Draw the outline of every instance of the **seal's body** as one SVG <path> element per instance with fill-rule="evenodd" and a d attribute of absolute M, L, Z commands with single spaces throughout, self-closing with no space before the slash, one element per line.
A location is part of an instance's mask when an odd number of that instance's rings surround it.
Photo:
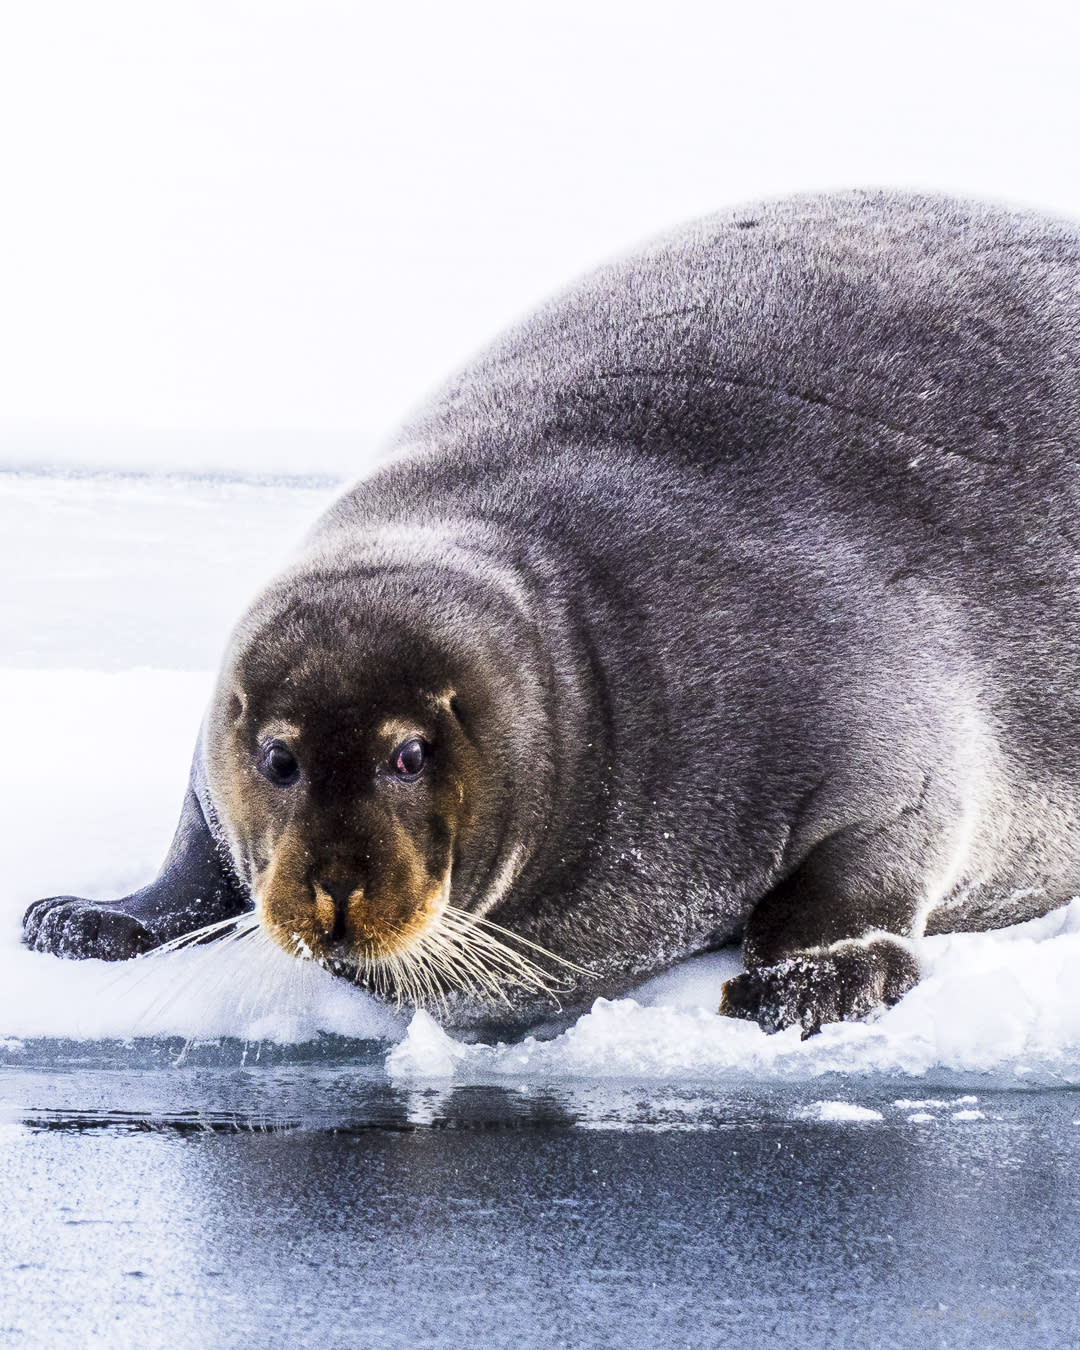
<path fill-rule="evenodd" d="M 743 936 L 747 973 L 726 985 L 723 1009 L 771 1028 L 857 1016 L 897 999 L 918 979 L 914 945 L 923 933 L 996 927 L 1044 913 L 1080 890 L 1080 633 L 1075 593 L 1080 547 L 1080 229 L 1036 216 L 936 198 L 850 192 L 714 216 L 595 276 L 498 343 L 402 435 L 398 460 L 348 492 L 318 525 L 299 560 L 257 600 L 234 634 L 204 732 L 177 844 L 156 884 L 111 906 L 66 899 L 39 902 L 26 916 L 31 944 L 72 956 L 125 956 L 251 905 L 282 944 L 392 990 L 412 951 L 472 942 L 482 916 L 588 971 L 571 976 L 578 999 L 615 992 L 689 954 Z M 453 954 L 439 976 L 429 949 L 428 986 L 484 992 Z"/>

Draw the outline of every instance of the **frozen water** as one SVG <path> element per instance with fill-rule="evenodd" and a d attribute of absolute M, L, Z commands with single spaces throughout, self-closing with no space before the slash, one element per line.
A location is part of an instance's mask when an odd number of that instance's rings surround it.
<path fill-rule="evenodd" d="M 337 490 L 328 479 L 261 481 L 85 473 L 78 476 L 0 470 L 0 558 L 7 583 L 0 592 L 0 668 L 124 670 L 134 667 L 202 671 L 215 670 L 228 633 L 247 601 L 284 559 Z"/>
<path fill-rule="evenodd" d="M 145 1068 L 18 1070 L 0 1075 L 1 1334 L 4 1343 L 37 1345 L 228 1346 L 533 1347 L 778 1346 L 1062 1346 L 1076 1343 L 1075 1249 L 1080 1233 L 1075 1177 L 1077 1129 L 1069 1093 L 1002 1092 L 979 1097 L 985 1119 L 911 1124 L 878 1082 L 828 1090 L 788 1084 L 698 1091 L 607 1082 L 511 1088 L 386 1086 L 375 1064 L 332 1062 L 150 1072 Z"/>

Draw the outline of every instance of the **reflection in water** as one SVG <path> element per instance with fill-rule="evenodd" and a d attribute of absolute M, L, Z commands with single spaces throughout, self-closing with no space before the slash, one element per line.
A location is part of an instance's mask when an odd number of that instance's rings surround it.
<path fill-rule="evenodd" d="M 376 1065 L 332 1063 L 246 1068 L 7 1070 L 0 1078 L 5 1117 L 5 1167 L 0 1172 L 0 1270 L 5 1271 L 5 1317 L 13 1332 L 82 1344 L 96 1335 L 137 1344 L 586 1345 L 710 1344 L 907 1344 L 909 1309 L 994 1307 L 1035 1315 L 1046 1344 L 1070 1342 L 1075 1294 L 1077 1108 L 1070 1093 L 979 1093 L 980 1121 L 951 1119 L 960 1090 L 905 1082 L 672 1087 L 608 1082 L 514 1086 L 399 1087 Z M 872 1107 L 882 1119 L 865 1123 L 805 1119 L 815 1098 Z M 987 1346 L 986 1323 L 958 1315 L 948 1343 Z M 931 1123 L 911 1123 L 896 1099 L 941 1100 Z"/>

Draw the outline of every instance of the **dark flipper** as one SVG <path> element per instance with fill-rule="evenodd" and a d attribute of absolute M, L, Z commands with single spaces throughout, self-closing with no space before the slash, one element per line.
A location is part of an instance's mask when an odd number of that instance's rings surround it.
<path fill-rule="evenodd" d="M 719 1011 L 725 1015 L 755 1020 L 768 1033 L 798 1024 L 803 1028 L 803 1040 L 819 1031 L 828 1022 L 861 1019 L 880 1008 L 894 1005 L 918 980 L 918 967 L 912 955 L 898 942 L 884 936 L 868 942 L 855 941 L 835 944 L 819 953 L 795 956 L 769 966 L 760 966 L 726 982 Z"/>
<path fill-rule="evenodd" d="M 897 1002 L 919 981 L 919 967 L 905 940 L 912 932 L 919 901 L 905 892 L 904 869 L 889 865 L 892 857 L 918 857 L 921 842 L 914 822 L 902 818 L 889 827 L 860 835 L 857 831 L 842 832 L 821 844 L 795 873 L 761 901 L 749 920 L 743 943 L 747 972 L 725 983 L 719 1013 L 756 1021 L 769 1033 L 799 1024 L 806 1039 L 828 1022 L 860 1019 Z"/>
<path fill-rule="evenodd" d="M 154 882 L 119 901 L 97 902 L 71 897 L 53 897 L 33 902 L 24 915 L 24 942 L 33 949 L 70 958 L 127 959 L 204 926 L 249 911 L 252 899 L 244 886 L 233 875 L 210 831 L 194 788 L 189 786 L 174 839 L 158 877 Z"/>

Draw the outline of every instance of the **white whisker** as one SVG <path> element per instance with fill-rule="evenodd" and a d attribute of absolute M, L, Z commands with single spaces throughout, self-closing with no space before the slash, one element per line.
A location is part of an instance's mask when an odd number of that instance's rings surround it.
<path fill-rule="evenodd" d="M 218 936 L 241 937 L 258 930 L 258 918 L 254 909 L 238 915 L 204 926 L 186 933 L 145 953 L 141 959 L 156 958 L 193 945 L 208 944 L 210 940 Z"/>
<path fill-rule="evenodd" d="M 452 934 L 453 940 L 507 975 L 519 979 L 528 986 L 549 989 L 556 983 L 548 972 L 524 955 L 515 951 L 492 934 L 469 924 L 463 924 L 455 917 L 455 927 L 449 930 Z"/>
<path fill-rule="evenodd" d="M 549 949 L 506 928 L 486 918 L 477 917 L 455 907 L 447 906 L 445 913 L 453 921 L 467 924 L 475 930 L 485 931 L 503 938 L 507 938 L 578 975 L 589 976 L 591 971 L 553 952 Z"/>
<path fill-rule="evenodd" d="M 436 1006 L 446 1013 L 448 995 L 455 992 L 510 1007 L 513 990 L 545 996 L 558 1004 L 557 991 L 568 987 L 567 975 L 588 973 L 580 966 L 493 922 L 446 904 L 426 932 L 411 941 L 405 931 L 389 930 L 382 941 L 397 941 L 396 950 L 377 954 L 373 938 L 354 957 L 353 981 L 393 1005 Z M 309 966 L 327 964 L 312 955 L 298 935 L 268 934 L 254 910 L 188 932 L 145 955 L 156 959 L 182 951 L 188 953 L 182 982 L 164 992 L 147 1007 L 139 1021 L 159 1018 L 182 996 L 196 1007 L 214 1008 L 231 989 L 235 1010 L 249 1022 L 258 1022 L 284 993 L 288 1014 L 303 1013 L 313 973 L 307 969 L 284 990 L 276 981 L 265 981 L 263 967 L 268 953 L 283 951 Z M 249 945 L 253 960 L 233 964 L 221 949 L 241 942 Z M 185 1051 L 198 1037 L 198 1032 L 189 1039 Z M 544 967 L 555 965 L 559 975 Z M 202 948 L 198 956 L 189 949 Z"/>
<path fill-rule="evenodd" d="M 436 929 L 429 936 L 429 941 L 438 946 L 451 976 L 459 972 L 464 974 L 464 979 L 459 981 L 462 987 L 479 995 L 487 994 L 508 1003 L 507 995 L 489 968 L 473 955 L 468 947 L 454 942 L 449 935 Z"/>

